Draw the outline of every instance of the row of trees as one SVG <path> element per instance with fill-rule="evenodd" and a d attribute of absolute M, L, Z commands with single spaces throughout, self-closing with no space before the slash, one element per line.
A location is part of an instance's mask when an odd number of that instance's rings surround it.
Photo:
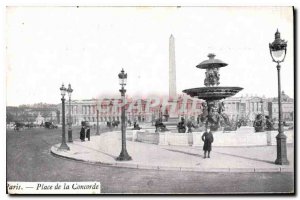
<path fill-rule="evenodd" d="M 7 123 L 16 122 L 35 122 L 39 114 L 45 119 L 49 119 L 53 121 L 55 121 L 60 120 L 56 117 L 59 116 L 59 112 L 56 105 L 40 103 L 39 104 L 27 105 L 23 105 L 16 107 L 6 107 L 6 121 Z M 56 114 L 54 117 L 52 114 L 53 110 L 54 112 L 55 110 Z"/>

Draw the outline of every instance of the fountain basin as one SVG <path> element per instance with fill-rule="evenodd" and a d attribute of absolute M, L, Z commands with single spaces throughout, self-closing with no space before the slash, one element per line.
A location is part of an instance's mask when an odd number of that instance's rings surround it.
<path fill-rule="evenodd" d="M 213 146 L 226 147 L 240 147 L 261 146 L 265 146 L 276 145 L 276 137 L 279 131 L 268 131 L 256 133 L 255 132 L 253 127 L 246 127 L 238 129 L 237 131 L 226 132 L 218 131 L 213 133 L 214 139 Z M 136 131 L 129 131 L 127 136 L 127 140 L 145 143 L 152 144 L 171 146 L 188 146 L 201 147 L 203 146 L 203 142 L 201 138 L 204 132 L 182 133 L 175 133 L 168 131 L 167 132 L 155 133 L 155 130 L 143 131 L 145 130 L 138 130 Z M 287 143 L 290 144 L 294 143 L 294 130 L 286 130 L 285 134 L 287 137 Z"/>
<path fill-rule="evenodd" d="M 224 87 L 204 87 L 194 88 L 183 90 L 183 92 L 191 96 L 192 97 L 197 97 L 197 98 L 210 101 L 211 100 L 220 100 L 229 97 L 233 96 L 243 89 L 244 88 L 238 87 L 226 87 L 222 86 Z"/>

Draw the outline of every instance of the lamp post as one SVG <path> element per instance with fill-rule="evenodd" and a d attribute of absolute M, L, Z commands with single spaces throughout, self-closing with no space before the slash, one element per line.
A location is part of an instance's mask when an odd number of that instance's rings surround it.
<path fill-rule="evenodd" d="M 137 121 L 136 118 L 138 109 L 137 111 L 137 105 L 138 105 L 136 101 L 134 104 L 134 108 L 132 109 L 133 111 L 133 123 Z"/>
<path fill-rule="evenodd" d="M 110 110 L 110 124 L 112 121 L 113 109 L 112 111 L 113 107 L 113 103 L 111 99 L 109 106 Z"/>
<path fill-rule="evenodd" d="M 68 142 L 73 142 L 72 137 L 72 123 L 71 108 L 71 95 L 73 91 L 72 87 L 71 89 L 71 84 L 69 84 L 68 87 L 67 91 L 69 98 L 69 116 L 68 131 Z"/>
<path fill-rule="evenodd" d="M 99 112 L 98 107 L 96 111 L 97 115 L 97 128 L 96 135 L 99 135 Z"/>
<path fill-rule="evenodd" d="M 159 108 L 159 118 L 162 122 L 162 105 L 160 105 Z"/>
<path fill-rule="evenodd" d="M 238 103 L 238 111 L 237 118 L 237 122 L 240 120 L 241 116 L 241 104 L 242 98 L 240 98 L 240 101 Z"/>
<path fill-rule="evenodd" d="M 287 155 L 286 138 L 287 138 L 284 133 L 283 127 L 282 116 L 281 92 L 281 90 L 280 71 L 281 65 L 280 67 L 280 63 L 284 61 L 286 55 L 287 47 L 287 41 L 283 40 L 280 38 L 280 34 L 277 29 L 276 33 L 275 34 L 275 40 L 271 43 L 269 44 L 270 54 L 272 58 L 273 62 L 277 63 L 278 84 L 278 100 L 279 116 L 278 135 L 276 136 L 277 144 L 277 157 L 275 161 L 275 164 L 282 165 L 286 165 L 290 163 L 287 159 Z"/>
<path fill-rule="evenodd" d="M 261 104 L 261 112 L 263 116 L 264 114 L 263 102 L 264 104 L 263 99 L 262 97 L 260 102 Z"/>
<path fill-rule="evenodd" d="M 70 149 L 66 143 L 65 132 L 65 100 L 64 96 L 65 96 L 67 90 L 64 86 L 64 85 L 63 83 L 60 89 L 62 97 L 61 99 L 62 103 L 62 142 L 60 148 L 59 146 L 59 150 L 70 150 Z"/>
<path fill-rule="evenodd" d="M 122 105 L 121 110 L 121 123 L 122 141 L 122 147 L 120 155 L 118 156 L 116 160 L 121 161 L 125 161 L 132 160 L 132 159 L 127 152 L 126 145 L 126 135 L 125 118 L 125 105 Z M 124 72 L 123 68 L 122 70 L 118 75 L 121 87 L 120 91 L 122 99 L 122 103 L 126 102 L 125 101 L 125 95 L 126 91 L 124 87 L 126 85 L 127 79 L 127 73 L 124 73 Z"/>

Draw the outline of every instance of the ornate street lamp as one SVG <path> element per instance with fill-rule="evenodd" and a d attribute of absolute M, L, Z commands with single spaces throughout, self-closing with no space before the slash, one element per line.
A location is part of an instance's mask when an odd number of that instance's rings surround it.
<path fill-rule="evenodd" d="M 62 142 L 60 148 L 59 146 L 59 150 L 70 150 L 70 149 L 66 143 L 65 132 L 65 100 L 64 96 L 65 96 L 67 90 L 64 86 L 64 84 L 62 84 L 62 87 L 60 89 L 62 97 L 61 99 L 62 103 Z"/>
<path fill-rule="evenodd" d="M 271 43 L 269 45 L 270 52 L 273 62 L 277 63 L 278 81 L 278 98 L 279 116 L 278 135 L 276 136 L 277 144 L 277 157 L 275 161 L 275 164 L 282 165 L 286 165 L 290 163 L 287 159 L 287 155 L 286 138 L 287 138 L 284 133 L 283 127 L 282 114 L 281 93 L 280 71 L 281 65 L 280 67 L 280 63 L 284 61 L 286 55 L 287 47 L 287 41 L 283 40 L 280 38 L 280 34 L 277 29 L 276 33 L 275 34 L 275 40 Z"/>
<path fill-rule="evenodd" d="M 71 97 L 73 90 L 71 87 L 71 83 L 70 85 L 69 83 L 67 91 L 69 98 L 69 118 L 68 122 L 69 120 L 68 127 L 69 127 L 68 130 L 68 142 L 73 142 L 72 137 L 72 123 L 71 108 Z"/>
<path fill-rule="evenodd" d="M 126 105 L 122 105 L 121 110 L 121 123 L 122 141 L 122 149 L 120 154 L 117 158 L 116 160 L 121 161 L 125 161 L 132 160 L 132 159 L 127 152 L 126 145 L 126 135 L 125 118 L 125 106 Z M 119 90 L 121 94 L 122 99 L 122 103 L 124 104 L 125 100 L 125 95 L 126 91 L 124 87 L 126 85 L 127 81 L 127 73 L 124 73 L 124 70 L 122 69 L 121 73 L 118 74 L 119 80 L 119 84 L 121 85 L 121 89 Z"/>

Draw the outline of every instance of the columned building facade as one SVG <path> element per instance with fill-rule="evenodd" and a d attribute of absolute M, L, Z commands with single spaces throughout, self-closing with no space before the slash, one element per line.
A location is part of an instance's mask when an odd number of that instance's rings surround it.
<path fill-rule="evenodd" d="M 257 114 L 260 114 L 269 115 L 267 99 L 265 97 L 251 96 L 250 97 L 246 96 L 245 97 L 241 96 L 243 97 L 231 97 L 224 100 L 225 112 L 228 116 L 230 120 L 234 120 L 245 119 L 250 121 L 254 121 Z"/>
<path fill-rule="evenodd" d="M 121 111 L 122 99 L 110 99 L 97 99 L 79 100 L 75 100 L 71 101 L 71 118 L 73 125 L 80 125 L 82 121 L 87 121 L 91 124 L 97 123 L 97 109 L 99 112 L 99 122 L 102 123 L 116 121 L 121 121 Z M 125 114 L 128 120 L 132 122 L 153 122 L 160 117 L 166 119 L 170 112 L 170 106 L 166 105 L 162 102 L 158 103 L 154 106 L 154 101 L 150 99 L 133 99 L 131 98 L 126 100 L 125 110 Z M 176 102 L 176 107 L 175 111 L 178 117 L 178 118 L 183 117 L 186 119 L 192 118 L 195 119 L 202 113 L 202 100 L 192 98 L 185 96 L 180 96 Z M 66 107 L 65 111 L 66 119 L 67 124 L 69 120 L 69 105 L 68 101 L 65 105 Z M 57 109 L 61 110 L 61 104 L 59 104 Z"/>
<path fill-rule="evenodd" d="M 75 125 L 80 125 L 82 121 L 87 121 L 94 125 L 97 121 L 97 109 L 99 112 L 99 122 L 102 123 L 116 121 L 121 121 L 121 99 L 107 98 L 102 99 L 74 100 L 71 103 L 71 109 L 72 123 Z M 244 96 L 240 97 L 231 97 L 224 100 L 225 112 L 228 116 L 230 120 L 235 121 L 242 119 L 250 122 L 254 121 L 257 114 L 263 114 L 274 120 L 278 120 L 278 103 L 276 98 L 269 98 L 254 96 Z M 153 122 L 161 116 L 165 122 L 171 114 L 170 105 L 162 101 L 154 106 L 149 106 L 149 105 L 154 105 L 152 99 L 138 99 L 128 98 L 126 101 L 125 109 L 127 120 L 140 123 L 145 122 Z M 178 116 L 178 121 L 182 116 L 186 119 L 191 119 L 196 120 L 198 116 L 202 114 L 203 108 L 203 100 L 192 98 L 186 95 L 179 95 L 176 101 L 175 115 Z M 294 121 L 294 100 L 283 94 L 282 106 L 283 108 L 283 121 Z M 69 119 L 69 103 L 66 103 L 66 123 Z M 57 106 L 60 111 L 61 109 L 61 104 Z"/>
<path fill-rule="evenodd" d="M 282 102 L 282 120 L 285 122 L 289 122 L 294 121 L 294 100 L 284 93 L 284 91 L 282 91 L 282 96 L 281 94 L 282 99 L 281 104 Z M 279 113 L 278 102 L 278 98 L 272 98 L 268 103 L 269 116 L 273 119 L 273 120 L 278 121 L 278 115 L 279 117 L 278 111 Z"/>

